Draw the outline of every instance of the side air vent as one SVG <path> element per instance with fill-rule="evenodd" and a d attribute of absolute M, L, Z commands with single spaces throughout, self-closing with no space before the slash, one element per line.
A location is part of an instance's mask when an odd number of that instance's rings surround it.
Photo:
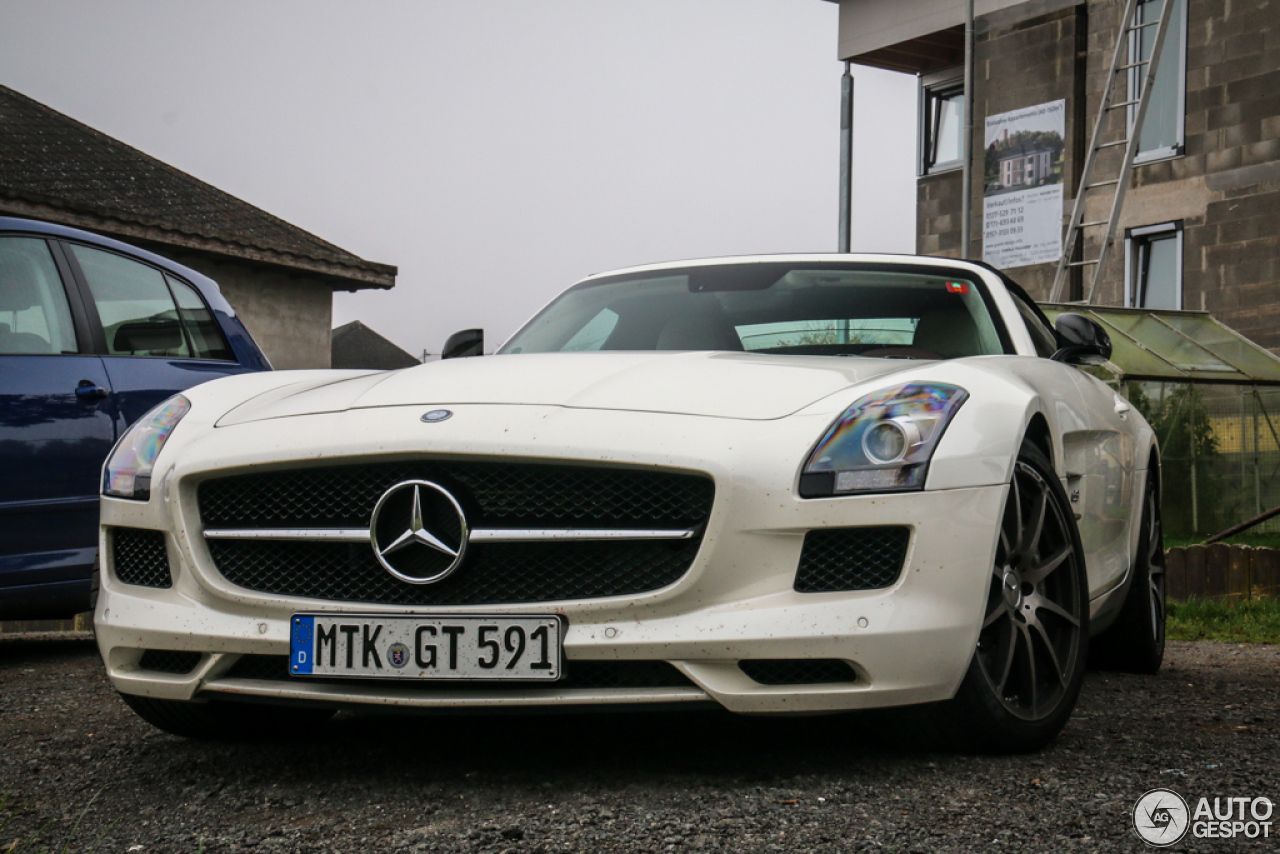
<path fill-rule="evenodd" d="M 806 535 L 794 585 L 798 592 L 829 592 L 879 589 L 891 586 L 898 580 L 904 564 L 911 530 L 903 525 L 811 530 Z"/>
<path fill-rule="evenodd" d="M 125 584 L 156 588 L 172 588 L 172 580 L 163 531 L 117 527 L 110 529 L 112 561 L 115 576 Z"/>

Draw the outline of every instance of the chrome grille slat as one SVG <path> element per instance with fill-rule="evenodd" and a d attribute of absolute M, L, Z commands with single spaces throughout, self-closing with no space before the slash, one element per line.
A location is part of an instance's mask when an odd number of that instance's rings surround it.
<path fill-rule="evenodd" d="M 571 541 L 612 540 L 676 540 L 693 538 L 697 533 L 694 529 L 674 530 L 613 529 L 566 529 L 470 529 L 468 538 L 470 542 L 524 542 L 550 540 Z M 303 528 L 287 529 L 264 528 L 260 529 L 211 529 L 204 532 L 205 539 L 236 539 L 365 542 L 371 541 L 371 531 L 362 529 L 307 529 Z"/>

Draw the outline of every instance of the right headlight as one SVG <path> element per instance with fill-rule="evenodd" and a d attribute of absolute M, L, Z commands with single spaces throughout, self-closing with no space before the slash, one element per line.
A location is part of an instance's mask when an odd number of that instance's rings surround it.
<path fill-rule="evenodd" d="M 855 402 L 834 422 L 809 456 L 800 478 L 800 495 L 807 498 L 871 492 L 923 490 L 928 463 L 947 424 L 969 394 L 961 387 L 940 383 L 920 383 L 897 386 L 866 395 Z"/>
<path fill-rule="evenodd" d="M 166 440 L 190 407 L 189 401 L 183 395 L 175 395 L 143 416 L 126 431 L 109 456 L 103 470 L 103 495 L 146 501 L 150 496 L 150 481 L 154 465 Z"/>

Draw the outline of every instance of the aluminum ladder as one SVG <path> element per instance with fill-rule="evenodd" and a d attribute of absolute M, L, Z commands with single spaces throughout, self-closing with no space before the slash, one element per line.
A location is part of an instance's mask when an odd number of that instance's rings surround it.
<path fill-rule="evenodd" d="M 1120 29 L 1087 154 L 1082 170 L 1049 300 L 1060 303 L 1071 269 L 1093 267 L 1092 278 L 1088 280 L 1086 304 L 1093 304 L 1098 289 L 1109 250 L 1114 240 L 1119 217 L 1131 176 L 1141 131 L 1170 19 L 1173 0 L 1163 0 L 1158 20 L 1136 23 L 1143 0 L 1127 0 Z M 1100 152 L 1120 146 L 1126 147 L 1118 175 L 1111 179 L 1094 181 L 1094 172 Z M 1109 189 L 1113 194 L 1109 218 L 1089 221 L 1083 219 L 1086 206 L 1091 194 Z M 1131 122 L 1122 138 L 1108 142 L 1101 142 L 1105 128 L 1113 111 L 1124 110 L 1127 119 L 1130 106 L 1134 108 Z M 1149 57 L 1129 62 L 1122 61 L 1140 32 L 1154 26 L 1156 31 Z M 1138 75 L 1127 73 L 1145 66 L 1137 98 L 1131 92 L 1124 101 L 1114 102 L 1117 78 L 1123 74 L 1131 80 Z M 1084 258 L 1083 234 L 1085 229 L 1106 226 L 1095 258 Z M 1072 260 L 1077 245 L 1081 246 L 1081 260 Z"/>

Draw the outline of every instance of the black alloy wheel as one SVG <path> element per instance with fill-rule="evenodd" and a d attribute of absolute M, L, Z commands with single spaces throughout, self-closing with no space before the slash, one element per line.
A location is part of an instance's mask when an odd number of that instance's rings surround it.
<path fill-rule="evenodd" d="M 967 673 L 954 700 L 941 705 L 935 719 L 944 728 L 953 746 L 996 753 L 1022 752 L 1040 749 L 1052 740 L 1065 725 L 1076 702 L 1084 675 L 1088 636 L 1088 600 L 1083 551 L 1067 497 L 1044 453 L 1028 442 L 1019 452 L 1002 516 L 977 645 Z"/>
<path fill-rule="evenodd" d="M 982 628 L 975 657 L 989 690 L 1010 714 L 1024 721 L 1039 721 L 1050 715 L 1061 705 L 1079 664 L 1085 605 L 1072 526 L 1067 522 L 1067 510 L 1056 501 L 1047 478 L 1030 463 L 1018 460 L 1001 526 Z"/>

